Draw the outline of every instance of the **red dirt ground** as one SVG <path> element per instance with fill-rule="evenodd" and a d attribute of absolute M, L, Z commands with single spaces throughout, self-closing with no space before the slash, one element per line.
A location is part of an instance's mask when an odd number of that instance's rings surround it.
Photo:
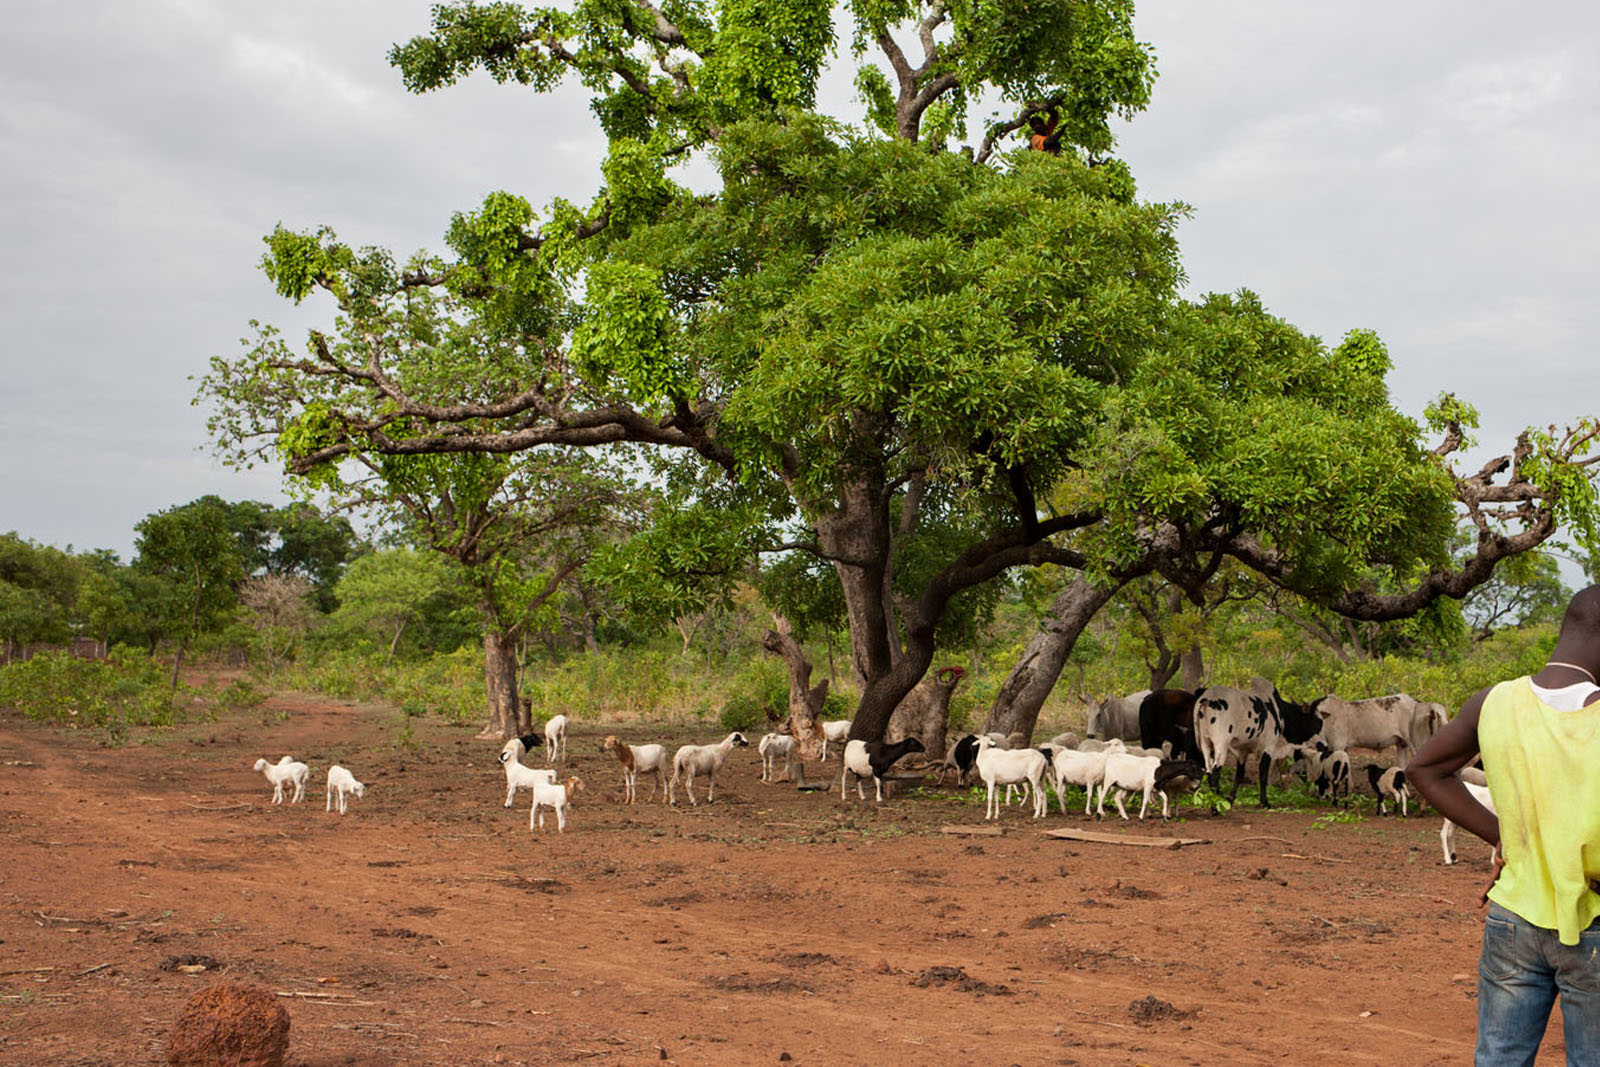
<path fill-rule="evenodd" d="M 508 812 L 496 745 L 434 721 L 416 720 L 416 745 L 397 748 L 394 709 L 282 696 L 261 713 L 188 727 L 115 751 L 73 734 L 0 722 L 0 1064 L 163 1064 L 166 1034 L 192 993 L 219 977 L 262 982 L 281 994 L 292 1015 L 291 1062 L 306 1067 L 489 1063 L 894 1064 L 1454 1064 L 1470 1062 L 1486 848 L 1466 838 L 1459 867 L 1441 866 L 1436 816 L 1326 824 L 1313 813 L 1260 813 L 1247 801 L 1226 816 L 1095 828 L 1130 835 L 1178 834 L 1210 841 L 1176 851 L 1049 840 L 1015 806 L 1003 813 L 1003 837 L 944 836 L 941 825 L 980 823 L 983 803 L 951 787 L 864 805 L 760 782 L 755 749 L 735 751 L 712 805 L 623 807 L 616 765 L 597 751 L 604 733 L 681 743 L 688 733 L 591 725 L 573 730 L 571 764 L 589 785 L 565 835 L 527 830 L 527 794 Z M 253 760 L 289 752 L 314 767 L 305 803 L 275 807 Z M 370 789 L 345 818 L 325 813 L 321 778 L 332 761 L 351 767 Z M 1088 827 L 1082 816 L 1051 814 L 1047 826 Z M 173 969 L 197 956 L 212 964 L 195 975 Z M 1558 1020 L 1545 1050 L 1559 1059 Z"/>

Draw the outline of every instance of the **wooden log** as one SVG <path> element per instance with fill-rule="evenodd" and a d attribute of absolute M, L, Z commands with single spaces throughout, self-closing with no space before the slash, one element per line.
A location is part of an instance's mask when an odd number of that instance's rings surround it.
<path fill-rule="evenodd" d="M 1043 836 L 1058 839 L 1094 843 L 1176 849 L 1188 845 L 1207 844 L 1212 843 L 1206 839 L 1198 839 L 1120 835 L 1064 828 L 1041 832 Z"/>
<path fill-rule="evenodd" d="M 1001 827 L 989 825 L 947 825 L 941 827 L 941 833 L 945 834 L 969 836 L 1002 836 L 1004 832 Z"/>

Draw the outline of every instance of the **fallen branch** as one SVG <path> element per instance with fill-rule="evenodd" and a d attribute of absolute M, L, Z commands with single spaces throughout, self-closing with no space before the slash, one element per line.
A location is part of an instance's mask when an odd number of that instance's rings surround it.
<path fill-rule="evenodd" d="M 346 1000 L 353 999 L 355 994 L 332 992 L 308 991 L 276 991 L 275 995 L 279 997 L 290 998 L 315 999 L 342 999 Z"/>
<path fill-rule="evenodd" d="M 1004 831 L 999 826 L 973 826 L 947 825 L 941 827 L 940 832 L 944 834 L 971 836 L 1003 836 Z"/>
<path fill-rule="evenodd" d="M 1175 850 L 1187 845 L 1210 844 L 1208 839 L 1195 839 L 1160 837 L 1125 836 L 1063 828 L 1054 830 L 1043 831 L 1043 836 L 1058 839 L 1107 844 L 1161 848 Z"/>
<path fill-rule="evenodd" d="M 1277 841 L 1286 844 L 1292 844 L 1292 842 L 1285 838 L 1268 835 L 1259 835 L 1255 836 L 1250 836 L 1239 838 L 1240 841 Z"/>
<path fill-rule="evenodd" d="M 16 969 L 0 971 L 0 976 L 8 976 L 25 974 L 51 972 L 56 969 L 52 965 L 43 967 Z"/>
<path fill-rule="evenodd" d="M 77 973 L 73 977 L 80 977 L 95 973 L 110 967 L 114 965 L 115 961 L 101 964 Z"/>
<path fill-rule="evenodd" d="M 185 804 L 195 810 L 206 812 L 217 812 L 233 810 L 244 808 L 253 808 L 254 804 L 248 802 L 222 806 L 204 806 L 192 803 L 186 801 Z"/>

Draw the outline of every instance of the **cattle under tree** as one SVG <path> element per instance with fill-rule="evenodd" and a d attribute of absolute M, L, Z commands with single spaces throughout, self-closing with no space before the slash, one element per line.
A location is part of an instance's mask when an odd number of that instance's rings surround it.
<path fill-rule="evenodd" d="M 1247 759 L 1259 757 L 1260 806 L 1266 807 L 1269 774 L 1273 760 L 1292 759 L 1296 748 L 1309 744 L 1320 728 L 1321 719 L 1307 707 L 1285 700 L 1271 683 L 1256 677 L 1249 691 L 1220 686 L 1207 687 L 1197 695 L 1194 711 L 1196 734 L 1211 789 L 1218 790 L 1221 766 L 1231 757 L 1237 760 L 1229 803 L 1235 801 Z"/>

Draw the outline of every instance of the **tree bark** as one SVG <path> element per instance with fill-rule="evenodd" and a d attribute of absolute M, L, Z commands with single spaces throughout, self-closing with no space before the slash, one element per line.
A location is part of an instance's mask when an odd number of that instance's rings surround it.
<path fill-rule="evenodd" d="M 1124 582 L 1099 587 L 1085 576 L 1079 576 L 1059 594 L 1042 620 L 1039 632 L 1035 634 L 998 692 L 984 727 L 984 732 L 1021 733 L 1031 739 L 1042 705 L 1054 687 L 1078 637 L 1098 610 L 1113 597 Z"/>
<path fill-rule="evenodd" d="M 891 744 L 910 736 L 918 738 L 932 759 L 941 759 L 946 751 L 950 701 L 964 674 L 959 668 L 944 668 L 936 678 L 925 678 L 904 698 L 891 717 L 884 739 Z"/>
<path fill-rule="evenodd" d="M 517 638 L 515 633 L 503 633 L 486 629 L 484 637 L 486 687 L 489 709 L 488 721 L 480 737 L 507 740 L 531 730 L 531 712 L 525 714 L 518 696 L 516 647 Z"/>
<path fill-rule="evenodd" d="M 820 732 L 820 715 L 829 688 L 826 680 L 810 687 L 809 680 L 812 668 L 799 645 L 789 633 L 770 630 L 763 637 L 763 648 L 784 659 L 790 677 L 789 714 L 786 730 L 796 741 L 795 762 L 821 761 L 823 741 Z"/>
<path fill-rule="evenodd" d="M 1181 671 L 1182 687 L 1192 692 L 1197 691 L 1204 674 L 1204 663 L 1202 649 L 1197 641 L 1183 653 L 1181 661 Z"/>

